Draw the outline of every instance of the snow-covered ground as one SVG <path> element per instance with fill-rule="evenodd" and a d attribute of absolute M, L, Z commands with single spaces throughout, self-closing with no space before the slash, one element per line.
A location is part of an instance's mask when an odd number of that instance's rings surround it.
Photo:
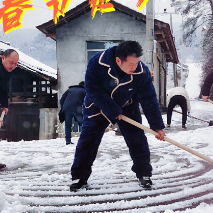
<path fill-rule="evenodd" d="M 213 213 L 213 165 L 167 142 L 156 140 L 154 136 L 146 133 L 149 142 L 151 154 L 151 161 L 153 168 L 153 189 L 149 191 L 144 190 L 139 186 L 134 173 L 131 170 L 132 163 L 124 140 L 122 136 L 115 136 L 113 130 L 105 133 L 100 146 L 98 155 L 93 167 L 93 172 L 88 182 L 89 185 L 87 189 L 82 189 L 75 193 L 68 190 L 71 183 L 70 168 L 73 160 L 75 148 L 78 138 L 73 138 L 74 145 L 66 146 L 64 139 L 32 141 L 9 142 L 3 141 L 0 142 L 0 163 L 5 163 L 8 167 L 0 172 L 0 213 L 44 212 L 47 213 L 58 212 L 90 212 L 94 213 L 98 212 L 129 213 L 201 213 Z M 213 159 L 213 127 L 204 122 L 191 118 L 187 120 L 187 130 L 181 130 L 181 115 L 177 113 L 173 113 L 171 130 L 165 131 L 168 137 L 184 145 Z M 192 97 L 191 102 L 192 107 L 191 114 L 196 117 L 207 120 L 213 120 L 213 104 L 197 100 Z M 143 125 L 148 126 L 146 119 L 143 117 Z M 166 115 L 163 115 L 164 122 L 166 123 Z"/>

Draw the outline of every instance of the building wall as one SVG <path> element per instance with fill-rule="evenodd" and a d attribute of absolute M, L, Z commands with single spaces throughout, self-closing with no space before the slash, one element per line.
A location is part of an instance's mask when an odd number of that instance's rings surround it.
<path fill-rule="evenodd" d="M 84 80 L 85 73 L 87 65 L 87 54 L 86 52 L 87 48 L 86 41 L 129 40 L 135 40 L 139 42 L 142 46 L 144 50 L 144 55 L 146 50 L 146 30 L 145 23 L 134 19 L 130 16 L 129 16 L 116 11 L 114 12 L 105 13 L 101 16 L 100 12 L 97 12 L 94 19 L 92 19 L 90 12 L 83 15 L 63 26 L 57 29 L 56 36 L 57 34 L 57 50 L 58 82 L 58 95 L 59 99 L 66 90 L 70 85 L 78 84 L 80 81 Z M 144 60 L 144 56 L 141 56 L 142 61 Z"/>
<path fill-rule="evenodd" d="M 6 136 L 8 141 L 19 141 L 23 140 L 25 141 L 38 140 L 39 138 L 39 129 L 40 125 L 39 116 L 39 107 L 40 107 L 38 103 L 28 102 L 12 102 L 14 103 L 9 103 L 9 109 L 8 113 L 6 117 L 6 132 L 7 136 Z"/>
<path fill-rule="evenodd" d="M 58 117 L 57 108 L 41 108 L 40 111 L 39 118 L 40 116 L 40 121 L 39 136 L 39 140 L 52 139 L 56 138 L 58 134 L 57 135 L 57 131 Z"/>

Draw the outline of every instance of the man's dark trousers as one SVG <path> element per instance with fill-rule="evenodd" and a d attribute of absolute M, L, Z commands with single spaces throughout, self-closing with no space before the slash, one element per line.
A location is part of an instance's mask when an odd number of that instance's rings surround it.
<path fill-rule="evenodd" d="M 74 117 L 75 117 L 75 118 L 80 126 L 82 125 L 83 116 L 80 114 L 75 113 L 75 112 L 66 111 L 64 112 L 65 114 L 65 137 L 67 142 L 70 142 L 71 136 L 72 121 Z"/>
<path fill-rule="evenodd" d="M 82 126 L 82 130 L 76 149 L 75 156 L 73 164 L 71 168 L 71 172 L 72 180 L 79 179 L 87 180 L 92 172 L 91 168 L 97 154 L 98 148 L 106 128 L 110 124 L 103 115 L 99 115 L 91 118 L 84 118 Z M 152 168 L 150 164 L 150 153 L 146 137 L 143 130 L 128 123 L 122 120 L 116 120 L 119 126 L 121 132 L 129 148 L 130 155 L 133 161 L 132 172 L 133 170 L 138 178 L 144 176 L 152 176 Z M 124 110 L 123 114 L 132 119 L 138 122 L 141 122 L 141 115 L 138 108 L 137 112 L 129 113 Z"/>
<path fill-rule="evenodd" d="M 177 95 L 173 96 L 170 100 L 168 107 L 167 114 L 167 124 L 169 124 L 170 126 L 171 122 L 172 112 L 175 106 L 178 105 L 181 107 L 182 111 L 182 125 L 185 125 L 186 124 L 187 116 L 187 105 L 185 97 L 184 97 L 180 95 Z"/>

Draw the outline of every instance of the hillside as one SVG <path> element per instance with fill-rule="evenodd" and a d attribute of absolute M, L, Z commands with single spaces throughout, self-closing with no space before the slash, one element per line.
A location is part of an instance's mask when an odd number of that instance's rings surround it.
<path fill-rule="evenodd" d="M 9 42 L 11 46 L 17 48 L 24 53 L 33 58 L 55 69 L 57 68 L 56 55 L 56 42 L 49 38 L 44 37 L 46 36 L 40 32 L 36 29 L 20 29 L 11 32 L 7 34 L 4 34 L 1 30 L 0 33 L 0 40 L 4 41 L 5 42 Z"/>

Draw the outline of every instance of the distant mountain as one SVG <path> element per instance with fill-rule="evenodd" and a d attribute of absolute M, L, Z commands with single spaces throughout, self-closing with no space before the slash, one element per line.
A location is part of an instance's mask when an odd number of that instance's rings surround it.
<path fill-rule="evenodd" d="M 49 38 L 48 38 L 38 30 L 36 29 L 17 29 L 19 30 L 14 30 L 8 33 L 9 34 L 4 34 L 1 30 L 0 35 L 0 40 L 1 40 L 5 42 L 9 42 L 11 46 L 18 49 L 29 56 L 51 67 L 55 69 L 57 69 L 56 55 L 56 42 Z"/>
<path fill-rule="evenodd" d="M 36 36 L 40 33 L 40 31 L 36 29 L 17 29 L 12 31 L 7 34 L 6 34 L 2 31 L 0 31 L 0 39 L 6 42 L 10 42 L 11 46 L 16 47 L 14 48 L 19 48 L 23 43 L 27 42 L 31 42 L 34 38 Z"/>

